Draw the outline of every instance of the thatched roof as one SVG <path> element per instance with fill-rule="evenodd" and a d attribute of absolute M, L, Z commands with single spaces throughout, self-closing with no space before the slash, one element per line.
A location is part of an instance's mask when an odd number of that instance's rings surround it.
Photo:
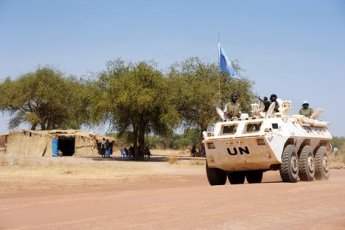
<path fill-rule="evenodd" d="M 0 136 L 5 136 L 16 133 L 21 133 L 25 134 L 29 133 L 36 134 L 44 136 L 52 136 L 50 137 L 59 136 L 72 137 L 79 136 L 83 137 L 94 138 L 97 140 L 102 140 L 103 138 L 111 140 L 115 140 L 115 138 L 98 134 L 93 133 L 95 132 L 90 132 L 79 130 L 70 129 L 68 130 L 28 130 L 12 131 L 6 134 Z"/>

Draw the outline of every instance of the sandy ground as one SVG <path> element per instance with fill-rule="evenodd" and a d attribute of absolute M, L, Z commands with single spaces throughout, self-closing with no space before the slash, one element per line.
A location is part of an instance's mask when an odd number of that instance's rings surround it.
<path fill-rule="evenodd" d="M 332 170 L 330 180 L 324 181 L 289 183 L 282 183 L 278 172 L 264 172 L 264 181 L 260 184 L 209 186 L 206 176 L 203 159 L 189 158 L 177 153 L 172 155 L 156 152 L 152 160 L 143 162 L 124 161 L 117 158 L 109 160 L 96 158 L 84 159 L 77 158 L 35 159 L 13 160 L 12 165 L 0 166 L 0 229 L 345 229 L 345 170 Z"/>

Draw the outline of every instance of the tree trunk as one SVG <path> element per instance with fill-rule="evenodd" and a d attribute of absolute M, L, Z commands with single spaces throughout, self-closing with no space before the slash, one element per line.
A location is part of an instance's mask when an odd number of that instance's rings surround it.
<path fill-rule="evenodd" d="M 144 160 L 145 138 L 145 125 L 144 125 L 145 123 L 141 117 L 141 121 L 139 125 L 138 139 L 139 149 L 139 158 L 140 160 Z"/>
<path fill-rule="evenodd" d="M 139 136 L 138 140 L 139 146 L 142 145 L 144 146 L 145 144 L 145 127 L 141 125 L 139 129 Z"/>
<path fill-rule="evenodd" d="M 203 131 L 204 131 L 208 128 L 203 126 L 203 125 L 198 126 L 200 127 L 200 138 L 198 147 L 200 156 L 202 156 L 203 152 L 202 154 L 202 145 L 203 135 Z"/>
<path fill-rule="evenodd" d="M 139 159 L 138 148 L 139 131 L 138 127 L 135 124 L 131 125 L 133 126 L 133 145 L 135 154 L 134 155 L 135 160 L 138 160 Z"/>
<path fill-rule="evenodd" d="M 31 130 L 36 130 L 37 124 L 38 123 L 33 123 L 31 127 Z"/>

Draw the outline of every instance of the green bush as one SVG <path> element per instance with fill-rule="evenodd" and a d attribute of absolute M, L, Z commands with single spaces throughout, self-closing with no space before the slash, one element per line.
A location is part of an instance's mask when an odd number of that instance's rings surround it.
<path fill-rule="evenodd" d="M 187 129 L 182 133 L 172 133 L 171 135 L 165 136 L 154 135 L 150 134 L 145 136 L 145 144 L 151 149 L 186 149 L 190 148 L 194 145 L 198 146 L 200 142 L 200 130 L 193 128 L 189 128 L 191 129 Z M 117 138 L 116 146 L 120 146 L 124 145 L 127 146 L 131 145 L 131 138 L 130 133 L 122 133 L 121 135 L 112 133 L 113 134 L 107 134 Z"/>
<path fill-rule="evenodd" d="M 342 149 L 343 146 L 345 146 L 344 143 L 345 145 L 345 137 L 338 137 L 334 136 L 331 142 L 331 143 L 333 147 L 337 147 L 338 150 Z"/>

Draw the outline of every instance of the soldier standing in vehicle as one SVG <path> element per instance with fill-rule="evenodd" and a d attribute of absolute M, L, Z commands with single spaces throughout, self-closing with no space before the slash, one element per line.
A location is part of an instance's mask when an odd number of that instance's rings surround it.
<path fill-rule="evenodd" d="M 303 115 L 309 118 L 313 113 L 313 109 L 309 107 L 309 102 L 305 100 L 306 101 L 303 101 L 302 107 L 299 111 L 299 114 L 302 115 Z"/>
<path fill-rule="evenodd" d="M 269 99 L 265 96 L 262 100 L 260 97 L 256 97 L 260 102 L 262 105 L 261 107 L 263 107 L 263 111 L 266 112 L 268 110 L 270 103 L 268 100 Z"/>
<path fill-rule="evenodd" d="M 270 97 L 270 101 L 268 102 L 268 106 L 266 103 L 265 107 L 264 112 L 268 112 L 267 111 L 270 105 L 274 102 L 275 102 L 274 112 L 279 112 L 279 105 L 277 101 L 277 96 L 276 94 L 272 94 Z"/>
<path fill-rule="evenodd" d="M 233 93 L 230 98 L 231 100 L 230 102 L 225 105 L 224 112 L 226 116 L 228 119 L 239 118 L 241 113 L 241 110 L 240 105 L 237 101 L 238 98 L 237 94 Z"/>

